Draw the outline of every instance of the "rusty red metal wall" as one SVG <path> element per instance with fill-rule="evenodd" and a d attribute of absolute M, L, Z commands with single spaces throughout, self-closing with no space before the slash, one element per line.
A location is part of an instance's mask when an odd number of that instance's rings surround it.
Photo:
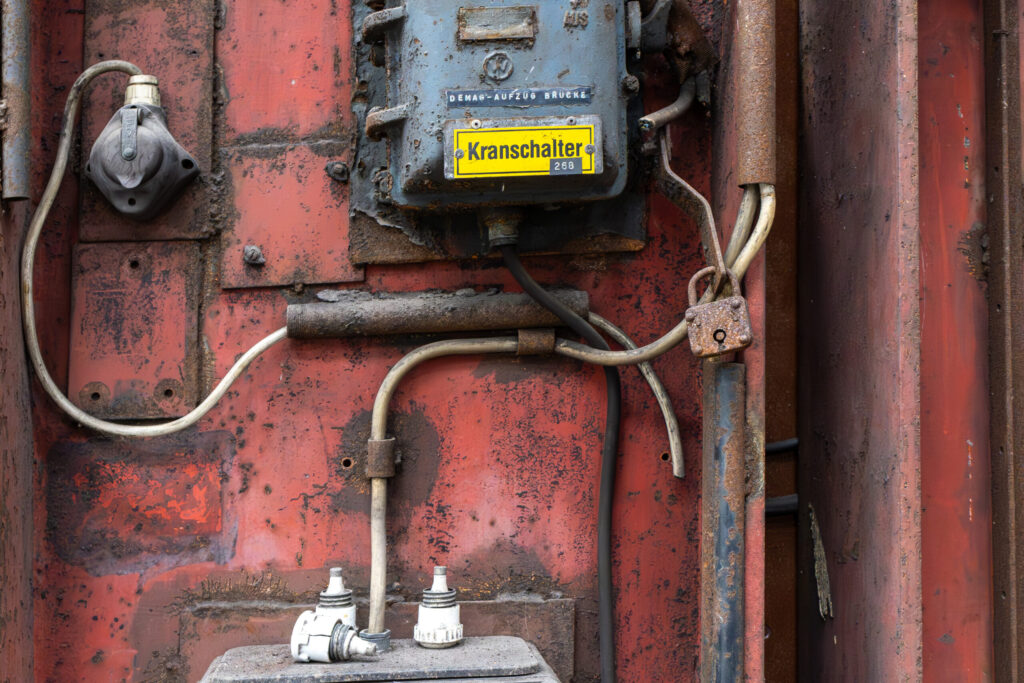
<path fill-rule="evenodd" d="M 801 678 L 806 680 L 909 681 L 921 677 L 922 638 L 921 581 L 920 399 L 921 327 L 919 299 L 920 266 L 918 147 L 917 0 L 846 2 L 805 0 L 801 1 L 802 131 L 800 162 L 802 177 L 812 179 L 801 187 L 800 316 L 800 383 L 801 607 Z M 820 526 L 835 618 L 820 617 L 807 504 L 812 505 Z"/>
<path fill-rule="evenodd" d="M 926 681 L 992 681 L 991 492 L 988 395 L 987 234 L 986 230 L 984 64 L 981 0 L 922 0 L 919 23 L 921 248 L 921 426 L 923 675 Z"/>
<path fill-rule="evenodd" d="M 362 596 L 368 583 L 368 489 L 361 462 L 376 387 L 391 363 L 425 339 L 401 338 L 323 342 L 286 342 L 267 352 L 198 428 L 177 437 L 141 442 L 102 439 L 70 425 L 35 386 L 35 613 L 36 676 L 42 680 L 197 680 L 217 652 L 235 645 L 286 641 L 296 610 L 319 590 L 326 565 L 341 564 Z M 166 239 L 224 233 L 198 242 L 202 269 L 197 277 L 200 395 L 254 342 L 282 325 L 285 305 L 311 296 L 304 284 L 352 282 L 344 287 L 393 291 L 487 287 L 514 289 L 513 279 L 491 261 L 355 268 L 343 260 L 348 222 L 345 190 L 321 173 L 324 157 L 347 159 L 352 137 L 349 3 L 321 0 L 282 3 L 38 0 L 34 4 L 35 197 L 52 160 L 63 97 L 82 66 L 82 58 L 129 58 L 162 78 L 172 132 L 184 127 L 196 158 L 210 161 L 180 209 L 131 248 L 158 255 Z M 545 650 L 566 680 L 596 680 L 596 499 L 604 395 L 601 371 L 569 361 L 464 358 L 433 362 L 413 374 L 395 396 L 393 425 L 405 463 L 393 498 L 391 594 L 414 600 L 434 563 L 444 563 L 466 599 L 510 598 L 517 617 L 485 604 L 476 623 L 530 623 L 518 598 L 545 598 L 543 617 L 559 635 Z M 693 460 L 686 481 L 672 478 L 658 408 L 635 369 L 627 369 L 614 539 L 620 676 L 624 682 L 691 679 L 698 659 L 699 469 Z M 645 341 L 671 327 L 685 308 L 685 284 L 702 259 L 696 227 L 667 202 L 654 196 L 650 201 L 649 246 L 639 254 L 528 259 L 541 282 L 587 289 L 594 309 Z M 125 240 L 121 223 L 107 221 L 90 188 L 68 177 L 39 252 L 37 289 L 44 354 L 59 383 L 68 381 L 69 331 L 81 314 L 69 294 L 80 220 L 83 240 Z M 653 363 L 670 388 L 691 458 L 701 451 L 697 363 L 684 348 Z M 676 170 L 705 192 L 711 189 L 711 123 L 698 111 L 673 128 Z M 260 280 L 237 264 L 239 244 L 252 239 L 312 269 L 281 263 Z M 83 145 L 116 107 L 115 78 L 109 76 L 89 100 Z M 672 100 L 676 86 L 655 59 L 647 91 L 651 103 Z M 189 319 L 171 303 L 150 314 L 153 326 L 173 326 Z M 755 382 L 751 405 L 760 408 L 761 348 L 746 354 Z M 761 643 L 759 594 L 754 590 L 747 621 L 752 642 Z M 723 2 L 699 7 L 705 26 L 717 36 Z M 94 345 L 109 340 L 111 320 L 82 329 Z M 755 314 L 762 309 L 759 266 L 748 286 Z M 183 364 L 180 348 L 168 343 L 155 352 L 166 363 Z M 117 381 L 125 371 L 101 362 L 92 369 Z M 747 561 L 757 575 L 761 552 L 756 544 Z M 763 548 L 763 529 L 752 523 L 750 533 Z"/>

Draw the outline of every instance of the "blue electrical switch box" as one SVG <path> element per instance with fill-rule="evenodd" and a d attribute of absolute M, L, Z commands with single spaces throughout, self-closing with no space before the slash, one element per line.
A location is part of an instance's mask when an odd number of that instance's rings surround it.
<path fill-rule="evenodd" d="M 400 207 L 420 209 L 470 207 L 486 205 L 556 204 L 613 198 L 623 191 L 627 178 L 627 104 L 637 88 L 626 88 L 626 4 L 620 0 L 539 0 L 529 5 L 520 0 L 409 0 L 368 15 L 363 34 L 382 33 L 385 39 L 386 103 L 371 110 L 365 120 L 368 136 L 387 139 L 390 201 Z"/>

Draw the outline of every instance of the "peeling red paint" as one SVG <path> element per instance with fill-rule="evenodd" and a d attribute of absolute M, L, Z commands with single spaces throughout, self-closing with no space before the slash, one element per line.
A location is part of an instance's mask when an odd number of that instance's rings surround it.
<path fill-rule="evenodd" d="M 923 671 L 925 680 L 992 681 L 992 624 L 991 466 L 989 445 L 988 326 L 985 278 L 984 223 L 986 219 L 984 75 L 981 4 L 972 0 L 922 3 L 920 29 L 921 128 L 922 336 L 921 382 Z"/>

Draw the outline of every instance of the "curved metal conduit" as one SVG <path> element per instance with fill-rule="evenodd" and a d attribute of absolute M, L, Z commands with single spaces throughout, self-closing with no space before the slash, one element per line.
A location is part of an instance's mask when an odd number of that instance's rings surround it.
<path fill-rule="evenodd" d="M 687 338 L 688 324 L 684 319 L 661 338 L 642 347 L 620 351 L 606 351 L 568 340 L 559 340 L 556 345 L 556 353 L 594 364 L 607 366 L 630 365 L 652 360 L 670 350 Z M 741 279 L 767 238 L 774 220 L 775 210 L 775 190 L 773 185 L 762 183 L 757 185 L 760 195 L 760 210 L 756 224 L 749 238 L 733 261 L 726 260 L 726 265 Z"/>
<path fill-rule="evenodd" d="M 94 78 L 107 72 L 120 72 L 131 75 L 140 75 L 142 70 L 128 61 L 110 60 L 91 66 L 80 75 L 73 85 L 67 99 L 58 150 L 50 177 L 31 222 L 22 252 L 21 271 L 21 294 L 24 334 L 29 355 L 36 373 L 45 391 L 61 410 L 83 425 L 102 433 L 114 436 L 139 437 L 156 437 L 180 431 L 195 424 L 218 403 L 233 383 L 260 354 L 287 336 L 286 328 L 279 329 L 259 342 L 242 355 L 212 392 L 195 408 L 184 416 L 168 422 L 150 425 L 126 425 L 102 420 L 87 413 L 69 401 L 52 378 L 42 357 L 37 334 L 34 305 L 34 261 L 40 235 L 65 175 L 83 91 Z"/>
<path fill-rule="evenodd" d="M 518 339 L 513 337 L 489 338 L 438 341 L 415 349 L 396 363 L 385 377 L 377 393 L 373 407 L 370 439 L 383 440 L 387 438 L 388 407 L 398 385 L 407 374 L 423 362 L 445 356 L 496 353 L 514 353 L 518 347 Z M 384 619 L 386 588 L 387 557 L 386 536 L 387 478 L 372 478 L 371 483 L 371 565 L 369 621 L 367 631 L 373 635 L 385 632 Z"/>

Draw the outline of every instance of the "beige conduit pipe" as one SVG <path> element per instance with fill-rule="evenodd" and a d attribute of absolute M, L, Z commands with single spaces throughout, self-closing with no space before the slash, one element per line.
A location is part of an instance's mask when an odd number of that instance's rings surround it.
<path fill-rule="evenodd" d="M 608 366 L 630 365 L 652 360 L 670 350 L 687 337 L 688 325 L 684 320 L 658 340 L 640 348 L 617 351 L 606 351 L 568 340 L 558 340 L 555 349 L 556 354 L 599 365 Z M 775 191 L 773 185 L 763 183 L 758 185 L 760 196 L 760 209 L 754 230 L 732 263 L 726 258 L 726 264 L 741 280 L 768 236 L 775 216 Z"/>
<path fill-rule="evenodd" d="M 649 363 L 643 362 L 638 364 L 638 369 L 647 381 L 660 407 L 667 430 L 670 449 L 670 454 L 674 476 L 682 479 L 685 475 L 685 465 L 681 434 L 679 424 L 666 388 Z M 588 317 L 589 322 L 625 348 L 634 350 L 637 346 L 625 332 L 609 321 L 595 313 L 590 313 Z"/>
<path fill-rule="evenodd" d="M 423 362 L 445 356 L 493 353 L 515 353 L 519 341 L 511 336 L 483 339 L 445 340 L 419 347 L 402 358 L 386 375 L 375 398 L 371 426 L 371 441 L 387 440 L 387 421 L 389 404 L 397 386 L 408 373 Z M 373 477 L 371 481 L 371 563 L 369 633 L 378 634 L 385 632 L 387 561 L 386 515 L 387 509 L 387 478 Z M 743 244 L 754 216 L 755 204 L 749 197 L 752 188 L 746 189 L 728 251 L 737 253 L 735 261 L 726 261 L 740 279 L 766 239 L 774 217 L 774 188 L 770 185 L 760 185 L 760 211 L 756 226 L 741 250 L 734 243 Z M 556 341 L 555 350 L 557 354 L 602 365 L 624 365 L 644 363 L 671 349 L 686 337 L 687 325 L 684 321 L 663 338 L 643 348 L 628 348 L 624 351 L 605 351 L 562 339 Z M 600 326 L 602 321 L 606 324 L 605 331 L 615 338 L 612 327 L 629 343 L 616 339 L 625 346 L 634 346 L 627 336 L 604 319 L 591 313 L 591 320 Z M 666 417 L 671 442 L 672 428 Z M 652 383 L 655 396 L 660 394 Z"/>
<path fill-rule="evenodd" d="M 142 70 L 129 62 L 118 60 L 109 60 L 94 65 L 85 70 L 74 83 L 67 98 L 61 134 L 57 154 L 49 180 L 31 221 L 22 253 L 21 270 L 21 293 L 24 335 L 28 352 L 36 374 L 45 391 L 59 408 L 76 421 L 98 432 L 113 436 L 134 437 L 155 437 L 178 432 L 195 424 L 217 404 L 233 383 L 260 354 L 288 336 L 284 327 L 263 339 L 241 356 L 209 396 L 187 415 L 165 423 L 146 425 L 125 425 L 99 419 L 83 411 L 66 398 L 49 373 L 44 361 L 39 344 L 34 309 L 34 260 L 42 229 L 55 200 L 66 171 L 83 91 L 94 78 L 107 72 L 119 72 L 131 75 L 140 75 Z"/>
<path fill-rule="evenodd" d="M 499 353 L 515 353 L 518 347 L 518 339 L 514 337 L 498 337 L 494 338 L 447 340 L 432 343 L 416 349 L 405 356 L 388 372 L 379 389 L 374 402 L 371 425 L 371 440 L 382 441 L 387 438 L 387 420 L 390 401 L 398 385 L 407 374 L 419 365 L 429 360 L 445 356 Z M 371 565 L 369 621 L 367 631 L 372 634 L 384 633 L 384 615 L 386 604 L 387 541 L 386 534 L 387 478 L 371 478 Z"/>

